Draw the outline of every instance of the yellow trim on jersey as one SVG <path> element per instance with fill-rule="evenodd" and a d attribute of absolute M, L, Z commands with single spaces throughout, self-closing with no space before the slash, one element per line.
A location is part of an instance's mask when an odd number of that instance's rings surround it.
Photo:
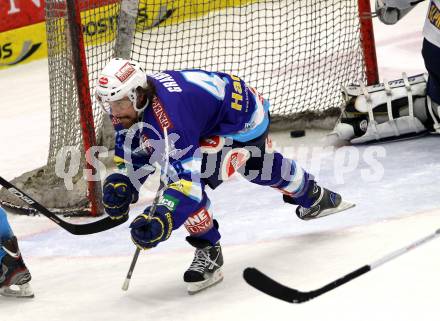
<path fill-rule="evenodd" d="M 168 188 L 175 190 L 196 201 L 200 202 L 202 198 L 202 189 L 200 184 L 190 181 L 182 179 L 178 181 L 170 184 Z"/>

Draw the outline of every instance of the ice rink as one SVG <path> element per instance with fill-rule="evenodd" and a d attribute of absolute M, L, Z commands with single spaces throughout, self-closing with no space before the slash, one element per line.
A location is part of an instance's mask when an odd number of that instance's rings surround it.
<path fill-rule="evenodd" d="M 343 213 L 309 222 L 301 221 L 294 215 L 294 207 L 283 203 L 279 193 L 235 178 L 210 193 L 214 215 L 220 223 L 225 263 L 223 268 L 225 279 L 219 285 L 192 296 L 187 295 L 182 275 L 193 258 L 193 248 L 185 242 L 186 231 L 182 228 L 174 232 L 169 240 L 153 250 L 141 253 L 128 292 L 120 290 L 135 250 L 129 236 L 128 223 L 103 233 L 87 236 L 72 236 L 42 216 L 33 217 L 9 215 L 9 219 L 33 278 L 34 299 L 13 299 L 0 297 L 0 321 L 93 321 L 97 320 L 116 321 L 152 320 L 157 321 L 222 321 L 229 320 L 252 321 L 320 321 L 438 321 L 440 277 L 440 240 L 433 241 L 353 281 L 310 302 L 294 305 L 272 298 L 250 287 L 242 278 L 243 268 L 254 266 L 286 285 L 304 290 L 315 289 L 363 265 L 367 264 L 440 228 L 440 156 L 438 152 L 439 137 L 431 136 L 394 143 L 335 149 L 324 148 L 324 131 L 308 131 L 304 138 L 291 139 L 288 133 L 274 133 L 273 138 L 280 150 L 297 159 L 303 167 L 314 172 L 322 184 L 339 192 L 348 200 L 356 203 L 356 207 Z M 0 124 L 1 134 L 0 175 L 8 179 L 45 164 L 49 145 L 49 98 L 47 61 L 43 60 L 0 71 Z M 428 3 L 422 3 L 394 27 L 374 23 L 381 79 L 396 79 L 404 70 L 409 75 L 425 72 L 421 55 L 422 29 Z M 152 198 L 149 194 L 131 212 L 131 218 L 141 212 Z"/>

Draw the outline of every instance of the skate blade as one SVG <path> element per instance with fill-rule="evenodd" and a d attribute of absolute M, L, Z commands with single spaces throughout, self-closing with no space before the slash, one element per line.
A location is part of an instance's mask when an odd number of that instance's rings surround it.
<path fill-rule="evenodd" d="M 355 206 L 355 204 L 342 200 L 338 207 L 324 210 L 320 213 L 317 215 L 313 217 L 315 218 L 319 218 L 334 214 L 344 211 L 351 208 Z"/>
<path fill-rule="evenodd" d="M 192 295 L 202 291 L 219 283 L 223 280 L 223 275 L 221 269 L 217 269 L 212 275 L 209 279 L 203 281 L 197 282 L 190 282 L 192 283 L 187 282 L 187 288 L 188 294 Z"/>
<path fill-rule="evenodd" d="M 34 293 L 29 283 L 27 283 L 22 285 L 18 285 L 18 290 L 13 289 L 9 287 L 4 287 L 0 288 L 0 294 L 1 296 L 17 298 L 34 298 Z"/>

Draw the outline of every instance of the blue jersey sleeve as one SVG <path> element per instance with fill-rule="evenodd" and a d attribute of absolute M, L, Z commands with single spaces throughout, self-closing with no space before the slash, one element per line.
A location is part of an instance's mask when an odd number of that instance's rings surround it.
<path fill-rule="evenodd" d="M 142 143 L 143 142 L 141 132 L 134 130 L 129 131 L 123 128 L 122 124 L 119 123 L 117 119 L 111 116 L 111 118 L 115 131 L 115 143 L 114 162 L 119 172 L 120 172 L 128 176 L 135 187 L 139 190 L 140 186 L 144 183 L 149 176 L 155 172 L 155 167 L 150 164 L 148 155 L 143 148 Z"/>
<path fill-rule="evenodd" d="M 199 139 L 200 133 L 198 127 L 191 124 L 188 119 L 176 118 L 171 118 L 157 97 L 153 102 L 152 107 L 152 113 L 147 113 L 144 117 L 144 124 L 148 124 L 144 129 L 143 134 L 147 138 L 145 147 L 150 153 L 150 162 L 159 162 L 163 171 L 166 166 L 168 168 L 167 173 L 168 180 L 166 188 L 159 204 L 167 206 L 172 213 L 174 222 L 174 230 L 182 225 L 192 213 L 196 212 L 205 205 L 206 201 L 204 197 L 204 183 L 200 180 L 201 164 L 202 160 L 199 145 Z M 150 126 L 150 124 L 155 124 L 158 126 Z M 164 127 L 168 134 L 165 135 Z M 168 166 L 165 165 L 167 160 Z"/>

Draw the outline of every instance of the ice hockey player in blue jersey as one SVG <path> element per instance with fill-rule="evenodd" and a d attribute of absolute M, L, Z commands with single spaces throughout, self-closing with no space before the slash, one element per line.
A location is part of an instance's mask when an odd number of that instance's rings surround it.
<path fill-rule="evenodd" d="M 423 30 L 423 41 L 422 54 L 426 69 L 428 73 L 409 77 L 404 72 L 401 79 L 399 79 L 367 87 L 360 85 L 347 86 L 344 91 L 347 103 L 340 122 L 330 136 L 334 138 L 340 139 L 354 143 L 363 143 L 381 140 L 396 140 L 428 133 L 440 134 L 440 0 L 430 0 Z M 376 0 L 376 15 L 384 24 L 394 24 L 399 21 L 419 3 L 424 0 Z"/>
<path fill-rule="evenodd" d="M 236 171 L 250 182 L 274 188 L 281 192 L 286 203 L 297 205 L 296 215 L 306 221 L 344 210 L 351 205 L 341 199 L 340 195 L 318 185 L 312 176 L 291 160 L 279 153 L 270 151 L 266 145 L 269 125 L 269 102 L 237 76 L 224 73 L 195 70 L 166 71 L 147 76 L 137 62 L 116 58 L 110 61 L 100 74 L 96 90 L 97 101 L 111 117 L 116 131 L 115 159 L 120 170 L 108 176 L 103 184 L 103 202 L 106 212 L 116 220 L 129 214 L 129 205 L 138 201 L 138 192 L 140 187 L 155 169 L 154 164 L 159 164 L 167 177 L 166 187 L 152 217 L 148 216 L 150 206 L 130 224 L 132 240 L 139 248 L 150 249 L 169 238 L 173 230 L 184 225 L 189 233 L 187 241 L 196 248 L 194 258 L 184 277 L 189 293 L 195 293 L 222 280 L 221 267 L 223 263 L 218 222 L 214 220 L 205 186 L 214 189 Z"/>
<path fill-rule="evenodd" d="M 34 295 L 29 283 L 31 279 L 31 275 L 24 263 L 18 245 L 16 237 L 13 234 L 10 226 L 8 222 L 6 213 L 0 206 L 0 295 L 11 297 L 21 297 L 32 298 Z M 17 285 L 18 289 L 10 288 Z"/>

